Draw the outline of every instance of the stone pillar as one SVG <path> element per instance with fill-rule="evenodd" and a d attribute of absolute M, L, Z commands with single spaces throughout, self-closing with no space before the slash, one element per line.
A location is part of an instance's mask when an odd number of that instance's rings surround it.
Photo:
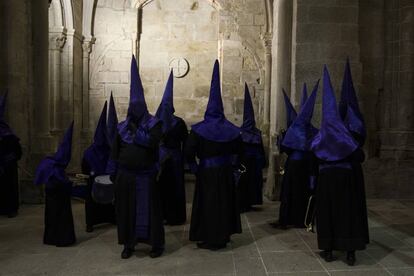
<path fill-rule="evenodd" d="M 385 38 L 386 42 L 385 51 L 385 77 L 384 90 L 380 98 L 381 108 L 381 115 L 379 138 L 380 136 L 380 158 L 390 158 L 398 160 L 414 159 L 414 113 L 413 109 L 414 95 L 413 91 L 414 87 L 414 52 L 413 48 L 414 38 L 414 1 L 401 1 L 391 0 L 385 2 L 385 9 L 386 27 Z"/>
<path fill-rule="evenodd" d="M 273 199 L 273 194 L 275 181 L 274 168 L 274 159 L 270 127 L 271 92 L 272 76 L 272 34 L 268 32 L 264 35 L 263 39 L 265 50 L 265 68 L 264 99 L 264 110 L 263 114 L 264 118 L 263 123 L 264 134 L 263 140 L 266 151 L 268 154 L 268 166 L 266 180 L 265 189 L 265 194 L 268 198 Z"/>
<path fill-rule="evenodd" d="M 89 79 L 90 59 L 90 55 L 92 51 L 92 47 L 95 41 L 95 37 L 85 37 L 82 43 L 83 55 L 83 71 L 82 94 L 82 112 L 83 116 L 82 125 L 82 132 L 86 135 L 89 131 Z"/>
<path fill-rule="evenodd" d="M 263 114 L 264 118 L 263 122 L 264 124 L 265 134 L 268 138 L 270 131 L 269 127 L 270 125 L 270 107 L 271 103 L 270 99 L 271 87 L 271 81 L 272 59 L 272 34 L 270 33 L 266 33 L 263 38 L 264 45 L 265 49 L 265 76 L 264 93 L 265 91 L 264 100 L 264 110 Z"/>
<path fill-rule="evenodd" d="M 49 105 L 48 84 L 48 28 L 48 9 L 49 3 L 46 1 L 37 1 L 37 3 L 32 6 L 32 26 L 36 26 L 33 29 L 33 59 L 34 71 L 33 69 L 34 76 L 33 80 L 34 88 L 33 100 L 34 110 L 34 118 L 33 122 L 34 126 L 34 135 L 39 136 L 49 136 L 49 124 L 50 120 L 49 109 L 46 107 Z M 36 144 L 32 145 L 39 150 L 39 145 Z"/>
<path fill-rule="evenodd" d="M 62 30 L 61 32 L 49 32 L 49 94 L 50 104 L 49 102 L 50 110 L 50 128 L 52 132 L 60 131 L 60 114 L 61 110 L 59 110 L 60 102 L 61 78 L 60 79 L 61 71 L 61 53 L 66 41 L 66 30 Z"/>

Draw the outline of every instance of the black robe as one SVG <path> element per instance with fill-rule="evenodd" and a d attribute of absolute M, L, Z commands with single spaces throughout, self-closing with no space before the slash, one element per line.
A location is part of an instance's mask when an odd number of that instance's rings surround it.
<path fill-rule="evenodd" d="M 166 224 L 173 225 L 177 225 L 185 223 L 186 219 L 186 200 L 185 193 L 184 170 L 183 145 L 188 135 L 188 131 L 185 123 L 180 117 L 174 127 L 164 135 L 161 146 L 160 153 L 165 152 L 161 155 L 161 159 L 165 155 L 163 160 L 161 160 L 162 168 L 159 178 L 160 187 L 162 190 L 163 213 Z"/>
<path fill-rule="evenodd" d="M 204 168 L 200 166 L 196 174 L 196 183 L 192 209 L 192 213 L 190 229 L 190 240 L 206 242 L 211 245 L 223 245 L 230 241 L 230 236 L 235 233 L 242 233 L 240 215 L 237 200 L 233 166 L 231 164 L 214 167 Z M 187 161 L 194 162 L 196 156 L 199 160 L 220 156 L 238 155 L 239 159 L 242 151 L 241 139 L 223 143 L 209 141 L 191 131 L 185 147 L 185 154 Z"/>
<path fill-rule="evenodd" d="M 320 167 L 319 178 L 316 194 L 316 213 L 318 246 L 320 250 L 340 250 L 344 251 L 363 250 L 369 242 L 369 235 L 365 191 L 363 175 L 361 164 L 365 158 L 362 150 L 358 149 L 346 159 L 341 161 L 339 165 L 332 166 L 332 162 L 321 162 L 320 166 L 329 165 L 331 166 L 326 168 Z M 348 168 L 341 167 L 341 164 L 348 164 Z"/>
<path fill-rule="evenodd" d="M 240 180 L 237 187 L 240 211 L 249 211 L 253 205 L 261 205 L 263 202 L 263 173 L 262 171 L 265 166 L 265 154 L 263 144 L 255 144 L 247 143 L 243 142 L 243 154 L 241 159 L 241 163 L 245 166 L 246 172 L 240 176 Z"/>
<path fill-rule="evenodd" d="M 82 173 L 91 176 L 87 181 L 87 192 L 85 200 L 85 213 L 86 225 L 92 227 L 99 224 L 108 223 L 115 224 L 115 208 L 113 203 L 105 204 L 100 204 L 94 201 L 92 197 L 92 186 L 94 182 L 95 177 L 91 175 L 91 167 L 85 159 L 82 162 Z"/>
<path fill-rule="evenodd" d="M 118 167 L 115 182 L 115 202 L 116 216 L 118 231 L 118 243 L 132 247 L 138 242 L 143 242 L 151 245 L 155 248 L 163 248 L 165 240 L 160 189 L 157 180 L 157 166 L 159 150 L 159 144 L 162 135 L 161 124 L 159 123 L 149 130 L 150 140 L 146 147 L 135 144 L 129 144 L 124 142 L 118 134 L 112 149 L 111 159 L 116 162 Z M 144 218 L 145 222 L 146 228 L 142 229 L 138 222 L 138 218 Z"/>
<path fill-rule="evenodd" d="M 279 217 L 279 224 L 285 226 L 293 226 L 297 228 L 305 228 L 305 220 L 307 208 L 310 196 L 313 194 L 313 189 L 311 189 L 311 177 L 316 178 L 313 159 L 310 153 L 304 152 L 293 151 L 285 149 L 288 155 L 285 165 L 283 178 L 281 183 Z"/>
<path fill-rule="evenodd" d="M 52 177 L 46 185 L 45 190 L 45 223 L 44 236 L 43 240 L 44 244 L 53 245 L 60 247 L 73 245 L 76 241 L 71 204 L 71 183 L 63 183 Z"/>
<path fill-rule="evenodd" d="M 20 144 L 18 138 L 13 135 L 11 135 L 0 138 L 0 207 L 0 215 L 8 215 L 14 213 L 18 211 L 19 203 L 18 171 L 18 166 L 17 161 L 21 158 L 22 152 Z"/>

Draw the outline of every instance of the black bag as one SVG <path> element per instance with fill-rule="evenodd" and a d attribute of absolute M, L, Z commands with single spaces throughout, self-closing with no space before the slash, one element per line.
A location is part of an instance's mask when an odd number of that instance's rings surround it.
<path fill-rule="evenodd" d="M 101 175 L 103 176 L 99 176 L 95 177 L 94 182 L 92 186 L 92 197 L 95 202 L 102 204 L 108 204 L 113 203 L 114 199 L 114 185 L 110 179 L 110 175 Z"/>

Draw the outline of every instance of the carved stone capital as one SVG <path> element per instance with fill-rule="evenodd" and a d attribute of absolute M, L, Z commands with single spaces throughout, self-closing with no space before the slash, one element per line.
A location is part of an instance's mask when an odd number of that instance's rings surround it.
<path fill-rule="evenodd" d="M 261 38 L 263 41 L 265 47 L 267 48 L 271 48 L 272 44 L 272 41 L 273 37 L 272 33 L 266 32 L 268 33 L 263 34 L 261 37 Z"/>
<path fill-rule="evenodd" d="M 58 33 L 49 33 L 49 49 L 54 50 L 61 50 L 64 46 L 66 42 L 67 37 L 66 33 L 62 32 Z"/>
<path fill-rule="evenodd" d="M 82 44 L 82 46 L 84 53 L 89 54 L 92 52 L 92 49 L 94 42 L 95 44 L 96 38 L 92 37 L 89 38 L 84 38 Z"/>

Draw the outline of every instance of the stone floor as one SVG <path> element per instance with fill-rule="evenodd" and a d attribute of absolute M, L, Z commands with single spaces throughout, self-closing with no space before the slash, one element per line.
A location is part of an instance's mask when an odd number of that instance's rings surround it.
<path fill-rule="evenodd" d="M 344 264 L 344 256 L 340 255 L 339 261 L 327 264 L 317 256 L 316 235 L 305 231 L 292 229 L 287 231 L 274 230 L 267 225 L 268 221 L 274 219 L 278 204 L 267 202 L 262 209 L 242 216 L 243 226 L 243 234 L 233 236 L 231 244 L 227 249 L 215 252 L 197 249 L 194 243 L 188 241 L 188 224 L 184 226 L 166 228 L 166 251 L 163 257 L 153 260 L 147 256 L 150 247 L 139 245 L 135 256 L 127 260 L 120 259 L 121 248 L 116 242 L 116 227 L 106 225 L 89 234 L 85 232 L 83 204 L 75 201 L 73 205 L 78 242 L 75 247 L 59 248 L 42 245 L 43 217 L 43 206 L 39 205 L 22 206 L 19 217 L 12 219 L 0 217 L 0 275 L 255 275 L 355 275 L 414 275 L 414 201 L 369 200 L 369 208 L 371 243 L 366 251 L 357 253 L 358 262 L 354 268 Z"/>

